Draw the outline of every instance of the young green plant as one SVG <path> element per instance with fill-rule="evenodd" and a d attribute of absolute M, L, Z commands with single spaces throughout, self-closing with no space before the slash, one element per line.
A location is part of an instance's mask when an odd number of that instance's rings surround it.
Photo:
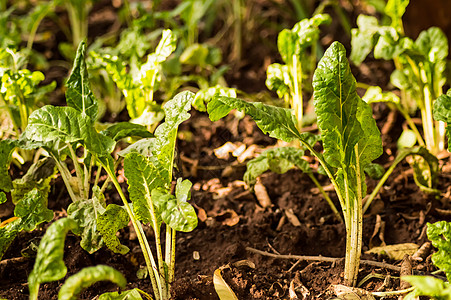
<path fill-rule="evenodd" d="M 298 121 L 298 128 L 302 129 L 302 120 L 304 115 L 303 108 L 303 86 L 309 90 L 310 82 L 317 63 L 316 49 L 319 37 L 319 26 L 331 22 L 330 16 L 326 14 L 320 14 L 309 19 L 305 19 L 295 24 L 291 30 L 285 29 L 279 33 L 277 43 L 279 52 L 285 65 L 275 63 L 268 66 L 266 85 L 269 89 L 277 92 L 278 96 L 290 104 Z"/>
<path fill-rule="evenodd" d="M 321 132 L 321 138 L 324 151 L 320 153 L 313 148 L 309 142 L 310 133 L 300 133 L 296 126 L 297 122 L 290 110 L 270 106 L 259 103 L 250 103 L 234 98 L 218 97 L 213 99 L 208 105 L 208 111 L 212 120 L 217 120 L 225 116 L 233 109 L 241 110 L 252 117 L 263 131 L 273 137 L 289 142 L 297 140 L 316 157 L 331 181 L 335 189 L 343 212 L 346 231 L 345 281 L 350 285 L 355 285 L 356 283 L 362 245 L 362 201 L 366 193 L 364 169 L 368 165 L 382 153 L 382 144 L 379 131 L 373 118 L 371 108 L 356 94 L 356 83 L 347 61 L 344 47 L 339 42 L 334 42 L 329 48 L 319 63 L 313 79 L 315 111 L 318 117 L 318 126 Z"/>

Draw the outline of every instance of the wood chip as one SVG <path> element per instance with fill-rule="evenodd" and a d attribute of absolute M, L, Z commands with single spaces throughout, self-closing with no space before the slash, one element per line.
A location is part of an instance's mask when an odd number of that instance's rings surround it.
<path fill-rule="evenodd" d="M 409 255 L 406 254 L 403 259 L 401 263 L 401 267 L 400 274 L 401 279 L 400 284 L 400 288 L 401 290 L 406 289 L 410 287 L 410 283 L 409 283 L 406 281 L 402 280 L 402 276 L 407 276 L 412 275 L 412 263 Z"/>
<path fill-rule="evenodd" d="M 294 213 L 292 209 L 291 208 L 286 210 L 285 209 L 285 214 L 290 223 L 294 226 L 297 227 L 301 226 L 301 224 L 298 218 Z"/>
<path fill-rule="evenodd" d="M 261 207 L 265 208 L 273 206 L 270 198 L 267 192 L 266 188 L 261 182 L 258 178 L 257 181 L 254 187 L 254 189 L 255 195 Z"/>

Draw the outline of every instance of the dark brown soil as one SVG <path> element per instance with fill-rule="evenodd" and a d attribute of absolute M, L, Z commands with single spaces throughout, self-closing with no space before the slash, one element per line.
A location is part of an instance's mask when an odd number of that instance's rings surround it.
<path fill-rule="evenodd" d="M 222 267 L 222 275 L 239 299 L 289 299 L 289 285 L 295 286 L 300 299 L 329 299 L 333 297 L 331 285 L 343 283 L 343 262 L 301 261 L 264 256 L 249 251 L 249 247 L 275 254 L 311 255 L 342 258 L 345 252 L 345 227 L 334 216 L 329 206 L 307 176 L 297 169 L 282 175 L 267 173 L 261 179 L 272 202 L 270 207 L 262 208 L 254 194 L 241 183 L 246 165 L 237 163 L 234 157 L 225 160 L 215 157 L 213 150 L 227 142 L 242 142 L 248 147 L 254 145 L 261 149 L 277 142 L 264 135 L 249 118 L 238 119 L 231 115 L 213 124 L 204 113 L 192 111 L 192 118 L 181 126 L 180 131 L 192 131 L 192 139 L 180 139 L 178 149 L 183 176 L 193 182 L 192 200 L 199 217 L 199 226 L 190 233 L 178 233 L 175 282 L 172 291 L 172 299 L 218 299 L 213 284 L 213 272 Z M 439 179 L 439 189 L 444 193 L 438 197 L 425 194 L 415 185 L 409 163 L 400 164 L 381 190 L 364 218 L 363 252 L 383 241 L 388 245 L 411 242 L 420 245 L 427 241 L 425 230 L 426 223 L 441 220 L 451 220 L 442 210 L 449 210 L 451 160 L 447 157 L 441 160 L 442 172 Z M 136 273 L 144 264 L 142 254 L 137 241 L 130 238 L 129 229 L 121 230 L 119 239 L 131 249 L 127 255 L 117 255 L 106 249 L 88 255 L 79 245 L 80 238 L 71 234 L 66 238 L 65 261 L 69 276 L 88 266 L 106 264 L 115 268 L 124 274 L 128 282 L 127 289 L 138 287 L 148 293 L 152 293 L 150 279 L 138 279 Z M 20 233 L 6 253 L 0 266 L 0 297 L 11 299 L 28 299 L 27 278 L 34 264 L 34 258 L 22 258 L 20 254 L 29 244 L 32 239 L 40 239 L 47 225 L 30 233 Z M 231 84 L 249 93 L 265 90 L 264 81 L 267 64 L 275 61 L 276 49 L 264 50 L 266 45 L 252 46 L 256 40 L 269 37 L 275 42 L 277 30 L 268 30 L 246 41 L 248 54 L 227 78 Z M 387 118 L 390 111 L 385 105 L 376 105 L 373 109 L 380 129 L 392 122 L 383 137 L 385 154 L 377 161 L 387 167 L 393 159 L 396 149 L 396 141 L 402 131 L 403 119 L 399 115 L 389 122 Z M 387 87 L 389 75 L 393 67 L 390 63 L 370 61 L 353 70 L 360 81 Z M 59 177 L 53 184 L 49 205 L 55 212 L 55 217 L 63 217 L 70 202 Z M 92 299 L 105 291 L 116 291 L 117 287 L 109 283 L 98 283 L 83 292 L 80 299 Z M 57 299 L 57 293 L 64 280 L 40 285 L 40 299 Z M 399 272 L 361 264 L 359 281 L 369 274 L 400 276 Z M 393 261 L 384 256 L 364 253 L 362 258 L 399 266 L 401 261 Z M 383 284 L 384 279 L 373 278 L 365 282 L 360 288 L 375 291 Z M 63 78 L 67 70 L 52 66 L 47 73 L 51 78 Z M 260 0 L 253 4 L 271 17 L 271 2 Z M 429 259 L 413 267 L 416 271 L 426 272 L 433 270 Z M 107 18 L 98 26 L 89 29 L 109 31 L 114 21 Z M 382 235 L 372 236 L 379 218 L 386 224 Z M 399 279 L 393 279 L 386 290 L 399 290 Z M 109 15 L 116 10 L 110 9 L 102 10 L 103 5 L 97 5 L 95 12 Z M 52 41 L 50 54 L 61 60 L 56 48 L 57 41 Z M 13 215 L 6 205 L 1 205 L 2 218 Z M 326 177 L 317 175 L 324 187 L 329 184 Z M 375 181 L 368 179 L 368 192 L 376 185 Z M 299 224 L 287 217 L 287 213 L 297 217 Z M 112 191 L 106 197 L 112 201 L 116 198 Z M 330 190 L 329 194 L 338 206 L 334 193 Z M 55 25 L 48 19 L 44 24 L 51 27 Z M 63 94 L 58 94 L 53 101 L 58 102 Z M 283 17 L 279 16 L 273 19 L 279 21 Z M 288 16 L 284 22 L 291 22 Z M 149 241 L 153 237 L 149 231 Z"/>

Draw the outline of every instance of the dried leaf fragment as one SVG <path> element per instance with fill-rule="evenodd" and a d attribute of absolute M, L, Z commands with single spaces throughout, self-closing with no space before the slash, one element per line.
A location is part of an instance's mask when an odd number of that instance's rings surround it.
<path fill-rule="evenodd" d="M 260 205 L 264 208 L 271 207 L 272 205 L 271 200 L 267 192 L 266 188 L 261 182 L 258 178 L 257 181 L 254 187 L 254 189 L 255 195 Z"/>
<path fill-rule="evenodd" d="M 390 245 L 378 247 L 375 247 L 365 252 L 367 253 L 371 253 L 387 255 L 390 259 L 399 260 L 403 259 L 404 255 L 412 255 L 418 250 L 419 246 L 413 243 L 401 243 L 403 244 Z"/>
<path fill-rule="evenodd" d="M 357 288 L 354 288 L 342 285 L 333 285 L 333 289 L 338 298 L 344 300 L 375 300 L 374 296 L 369 292 L 365 290 Z"/>
<path fill-rule="evenodd" d="M 226 283 L 221 274 L 221 269 L 222 271 L 223 267 L 216 269 L 214 273 L 213 280 L 215 290 L 220 299 L 221 300 L 238 300 L 237 296 L 235 294 L 228 284 Z"/>

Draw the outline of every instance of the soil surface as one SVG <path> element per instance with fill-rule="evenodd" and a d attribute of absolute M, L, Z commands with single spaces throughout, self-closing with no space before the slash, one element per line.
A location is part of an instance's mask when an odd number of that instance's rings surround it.
<path fill-rule="evenodd" d="M 179 166 L 183 177 L 193 181 L 192 201 L 199 218 L 199 225 L 191 233 L 177 233 L 176 273 L 172 291 L 172 299 L 219 299 L 213 286 L 213 273 L 219 268 L 224 279 L 240 299 L 297 299 L 290 296 L 290 291 L 296 293 L 298 299 L 329 299 L 334 297 L 333 285 L 343 284 L 344 260 L 326 261 L 319 257 L 344 258 L 346 231 L 308 176 L 294 169 L 284 174 L 265 173 L 261 179 L 271 202 L 264 204 L 242 180 L 246 165 L 235 157 L 218 158 L 213 151 L 227 142 L 245 145 L 251 154 L 248 158 L 255 157 L 266 148 L 275 146 L 277 141 L 263 134 L 249 117 L 239 118 L 232 114 L 213 124 L 206 114 L 191 110 L 192 117 L 180 126 L 181 135 L 178 142 Z M 414 182 L 412 169 L 406 161 L 397 167 L 364 216 L 363 259 L 359 272 L 359 287 L 368 291 L 391 291 L 400 289 L 399 272 L 401 260 L 391 258 L 386 255 L 367 253 L 374 246 L 414 243 L 420 246 L 428 241 L 425 232 L 427 222 L 442 220 L 451 221 L 449 198 L 451 194 L 450 176 L 451 164 L 449 156 L 441 153 L 439 185 L 440 195 L 436 196 L 423 193 Z M 85 267 L 101 264 L 112 266 L 124 274 L 128 282 L 127 289 L 137 287 L 151 294 L 151 284 L 148 278 L 138 280 L 137 271 L 145 265 L 136 237 L 129 227 L 119 231 L 120 241 L 131 249 L 127 255 L 118 255 L 104 248 L 90 255 L 79 246 L 80 237 L 68 234 L 65 245 L 65 262 L 70 276 Z M 17 236 L 0 263 L 0 297 L 8 299 L 28 299 L 27 278 L 33 268 L 34 258 L 20 256 L 21 251 L 38 242 L 48 224 L 32 232 L 22 232 Z M 276 49 L 263 50 L 254 56 L 254 52 L 267 46 L 260 44 L 254 47 L 248 42 L 244 45 L 251 55 L 243 59 L 240 64 L 233 66 L 234 73 L 226 75 L 228 82 L 249 94 L 266 90 L 264 84 L 266 66 L 278 57 Z M 375 118 L 383 134 L 384 153 L 377 162 L 388 168 L 396 153 L 396 142 L 405 124 L 402 116 L 392 112 L 383 104 L 376 104 L 373 108 Z M 353 66 L 353 72 L 359 81 L 387 87 L 393 64 L 370 60 L 358 68 Z M 55 219 L 64 217 L 70 201 L 61 178 L 56 178 L 53 183 L 48 207 L 55 211 Z M 96 18 L 91 20 L 90 35 L 95 36 L 95 30 L 110 30 L 116 19 L 101 18 L 98 14 L 108 16 L 116 12 L 108 1 L 99 1 L 94 10 Z M 80 299 L 92 299 L 105 291 L 118 291 L 117 286 L 103 281 L 82 292 Z M 57 293 L 64 280 L 40 285 L 40 299 L 57 299 Z M 413 273 L 427 274 L 434 270 L 430 260 L 431 250 L 419 261 L 413 261 Z M 48 79 L 65 78 L 67 70 L 57 67 L 51 67 L 46 73 Z M 316 174 L 338 208 L 338 202 L 327 178 Z M 253 1 L 255 9 L 261 9 L 262 13 L 271 12 L 270 1 Z M 0 206 L 1 219 L 5 219 L 13 215 L 8 203 Z M 336 24 L 323 38 L 332 41 L 341 30 Z M 112 187 L 106 194 L 109 203 L 121 203 Z M 266 43 L 275 41 L 278 30 L 267 30 Z M 49 55 L 59 58 L 56 41 L 51 41 Z M 316 256 L 318 260 L 303 260 L 285 255 Z M 109 121 L 128 119 L 126 115 L 106 116 Z M 368 193 L 375 187 L 376 181 L 367 179 Z M 20 170 L 11 168 L 12 177 L 20 176 Z M 62 94 L 57 92 L 53 102 L 60 103 Z M 148 240 L 153 240 L 152 229 L 147 229 Z M 56 26 L 49 20 L 45 20 L 42 26 Z M 382 263 L 376 267 L 367 261 Z M 264 251 L 272 256 L 264 255 L 255 250 Z M 310 127 L 311 132 L 316 132 L 316 127 Z"/>

